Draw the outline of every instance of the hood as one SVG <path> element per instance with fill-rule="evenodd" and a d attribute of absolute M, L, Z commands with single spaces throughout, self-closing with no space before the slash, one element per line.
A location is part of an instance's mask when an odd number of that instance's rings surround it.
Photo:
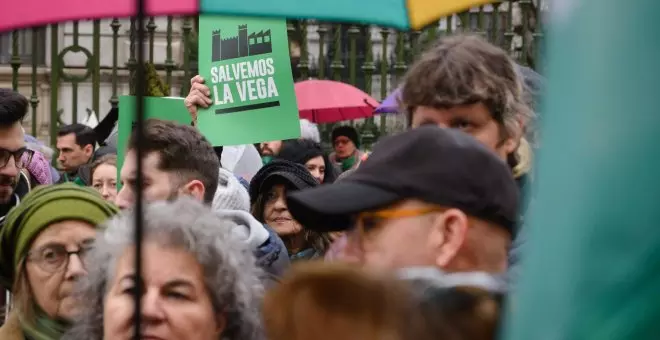
<path fill-rule="evenodd" d="M 262 281 L 266 287 L 272 287 L 290 266 L 290 260 L 285 246 L 283 242 L 275 232 L 255 219 L 251 214 L 245 211 L 233 210 L 215 210 L 225 218 L 231 219 L 234 224 L 232 232 L 237 239 L 246 243 L 256 258 L 256 265 L 263 270 L 265 274 Z"/>
<path fill-rule="evenodd" d="M 226 169 L 220 167 L 218 185 L 212 204 L 213 210 L 238 210 L 248 212 L 250 211 L 250 200 L 248 192 L 244 186 L 233 173 Z"/>
<path fill-rule="evenodd" d="M 269 238 L 269 234 L 265 227 L 250 214 L 246 211 L 221 209 L 213 209 L 217 212 L 222 215 L 223 218 L 231 220 L 234 225 L 232 233 L 239 240 L 246 243 L 253 252 L 258 250 Z"/>

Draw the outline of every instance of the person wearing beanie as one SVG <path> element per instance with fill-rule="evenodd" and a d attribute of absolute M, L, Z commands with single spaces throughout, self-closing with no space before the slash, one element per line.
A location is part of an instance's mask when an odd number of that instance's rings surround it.
<path fill-rule="evenodd" d="M 255 175 L 250 183 L 250 198 L 252 215 L 259 221 L 271 227 L 281 237 L 285 244 L 292 262 L 300 260 L 322 257 L 329 243 L 327 236 L 307 229 L 292 218 L 288 210 L 286 202 L 286 195 L 290 192 L 314 187 L 320 184 L 304 166 L 286 160 L 276 159 L 266 165 Z"/>
<path fill-rule="evenodd" d="M 0 231 L 0 285 L 11 292 L 13 296 L 13 304 L 7 321 L 0 329 L 0 339 L 7 340 L 31 339 L 50 340 L 60 339 L 69 326 L 76 312 L 78 303 L 72 294 L 75 283 L 86 274 L 85 256 L 95 238 L 95 230 L 106 220 L 119 212 L 117 207 L 107 202 L 93 189 L 70 183 L 38 187 L 25 196 L 22 202 L 7 215 L 5 225 Z"/>
<path fill-rule="evenodd" d="M 333 145 L 334 152 L 330 154 L 330 161 L 337 166 L 341 173 L 342 172 L 352 169 L 356 169 L 364 159 L 365 155 L 359 150 L 360 146 L 359 136 L 357 130 L 351 126 L 345 125 L 336 127 L 332 132 L 331 136 Z"/>
<path fill-rule="evenodd" d="M 306 167 L 308 170 L 321 184 L 334 182 L 336 175 L 332 164 L 326 156 L 318 143 L 311 140 L 303 139 L 285 141 L 279 154 L 276 158 L 285 160 L 300 164 Z"/>

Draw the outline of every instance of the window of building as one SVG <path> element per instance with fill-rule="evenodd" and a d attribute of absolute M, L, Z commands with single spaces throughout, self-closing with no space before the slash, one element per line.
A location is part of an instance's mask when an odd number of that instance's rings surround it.
<path fill-rule="evenodd" d="M 41 65 L 45 64 L 46 46 L 46 27 L 42 27 L 37 30 L 37 34 L 35 36 L 32 30 L 20 30 L 18 33 L 18 56 L 20 57 L 22 64 L 31 63 L 33 54 L 36 53 L 37 57 L 37 63 Z M 13 51 L 13 33 L 11 32 L 0 34 L 0 64 L 7 64 L 11 62 Z M 32 51 L 32 40 L 36 38 L 38 47 L 37 51 Z"/>

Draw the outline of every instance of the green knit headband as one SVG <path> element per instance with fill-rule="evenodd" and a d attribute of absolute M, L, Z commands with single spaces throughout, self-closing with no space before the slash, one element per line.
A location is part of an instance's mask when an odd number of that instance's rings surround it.
<path fill-rule="evenodd" d="M 63 184 L 38 187 L 24 197 L 18 206 L 10 211 L 0 232 L 0 283 L 7 288 L 11 288 L 15 277 L 15 272 L 19 263 L 26 255 L 31 244 L 38 234 L 52 224 L 67 220 L 74 220 L 86 222 L 96 226 L 119 212 L 118 208 L 105 200 L 93 189 L 72 184 Z"/>

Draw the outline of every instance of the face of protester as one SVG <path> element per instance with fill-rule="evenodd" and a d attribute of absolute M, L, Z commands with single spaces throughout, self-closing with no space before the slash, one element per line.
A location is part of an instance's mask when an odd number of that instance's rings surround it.
<path fill-rule="evenodd" d="M 286 189 L 284 185 L 279 184 L 272 187 L 269 192 L 265 193 L 267 195 L 263 214 L 265 223 L 275 230 L 278 235 L 283 236 L 296 234 L 302 231 L 302 226 L 297 221 L 293 219 L 288 209 L 286 202 Z"/>
<path fill-rule="evenodd" d="M 62 168 L 69 173 L 77 170 L 82 165 L 87 163 L 92 156 L 93 152 L 93 147 L 89 144 L 82 147 L 76 143 L 76 135 L 73 133 L 62 136 L 58 136 L 56 146 L 59 152 L 58 160 Z"/>
<path fill-rule="evenodd" d="M 24 133 L 19 121 L 11 126 L 0 128 L 0 163 L 5 163 L 4 167 L 0 167 L 0 204 L 6 204 L 11 200 L 14 190 L 18 182 L 21 169 L 12 155 L 25 148 Z"/>
<path fill-rule="evenodd" d="M 174 174 L 170 172 L 161 170 L 160 165 L 160 156 L 158 152 L 149 152 L 143 160 L 143 172 L 144 176 L 143 191 L 143 197 L 146 202 L 150 202 L 162 200 L 171 200 L 183 194 L 191 196 L 196 199 L 202 201 L 204 196 L 205 189 L 203 183 L 198 180 L 192 180 L 186 183 L 182 184 L 180 179 Z M 132 149 L 127 152 L 120 174 L 122 187 L 117 195 L 115 203 L 122 209 L 130 208 L 135 204 L 137 186 L 136 177 L 137 160 L 135 150 Z"/>
<path fill-rule="evenodd" d="M 143 244 L 142 255 L 142 300 L 141 311 L 143 326 L 141 339 L 176 340 L 219 340 L 225 325 L 224 317 L 216 313 L 209 293 L 205 285 L 203 268 L 191 253 L 177 247 L 166 247 L 148 241 Z M 116 268 L 109 283 L 109 288 L 104 299 L 104 339 L 123 340 L 132 340 L 134 334 L 133 324 L 134 294 L 137 283 L 134 266 L 134 248 L 128 248 L 119 259 Z"/>
<path fill-rule="evenodd" d="M 323 183 L 325 175 L 325 162 L 322 156 L 318 156 L 311 159 L 306 162 L 305 165 L 307 169 L 312 175 L 315 178 L 320 182 L 318 183 Z"/>
<path fill-rule="evenodd" d="M 334 146 L 334 150 L 337 157 L 341 159 L 350 157 L 356 150 L 356 146 L 351 139 L 345 136 L 338 136 L 333 142 Z"/>
<path fill-rule="evenodd" d="M 276 141 L 264 142 L 260 144 L 260 147 L 262 156 L 274 156 L 278 155 L 282 147 L 282 141 L 280 140 L 281 141 Z"/>
<path fill-rule="evenodd" d="M 429 124 L 447 128 L 452 128 L 459 129 L 471 135 L 488 147 L 493 150 L 505 161 L 510 153 L 514 152 L 519 140 L 515 140 L 511 138 L 502 139 L 502 131 L 503 127 L 494 119 L 489 110 L 483 103 L 477 103 L 468 105 L 461 105 L 446 109 L 440 109 L 431 107 L 423 106 L 416 107 L 412 113 L 412 127 L 415 128 L 420 126 Z"/>
<path fill-rule="evenodd" d="M 52 224 L 40 233 L 32 243 L 27 257 L 26 272 L 31 291 L 38 306 L 51 318 L 60 318 L 66 320 L 72 320 L 76 313 L 79 302 L 72 293 L 77 280 L 87 273 L 84 265 L 85 253 L 90 248 L 95 236 L 95 231 L 92 225 L 83 221 L 68 220 Z"/>
<path fill-rule="evenodd" d="M 347 233 L 348 239 L 345 251 L 347 257 L 358 260 L 362 264 L 372 269 L 383 270 L 388 270 L 420 266 L 430 266 L 444 268 L 453 260 L 462 244 L 467 230 L 467 217 L 461 212 L 456 209 L 434 210 L 432 206 L 416 200 L 407 200 L 389 208 L 377 211 L 370 218 L 364 215 L 358 218 L 354 230 Z M 391 217 L 376 217 L 379 213 L 386 213 Z"/>
<path fill-rule="evenodd" d="M 108 164 L 102 164 L 97 166 L 92 175 L 93 180 L 92 187 L 100 193 L 106 201 L 113 202 L 114 204 L 117 194 L 117 189 L 116 182 L 117 170 L 115 166 Z"/>

